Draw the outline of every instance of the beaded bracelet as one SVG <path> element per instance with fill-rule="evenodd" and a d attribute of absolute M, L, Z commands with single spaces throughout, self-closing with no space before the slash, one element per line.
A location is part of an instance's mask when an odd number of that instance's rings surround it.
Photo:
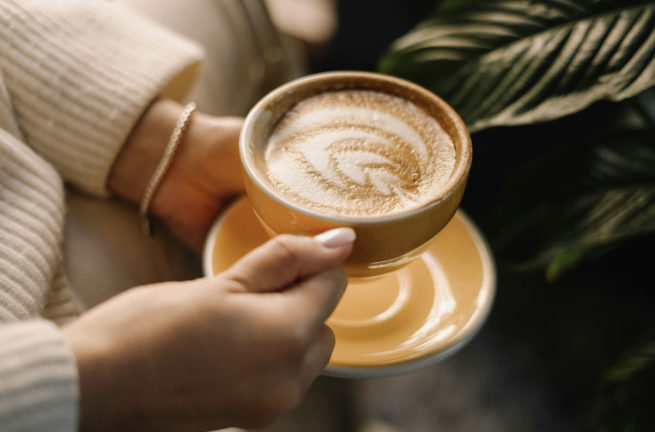
<path fill-rule="evenodd" d="M 148 212 L 153 196 L 160 184 L 170 165 L 174 155 L 185 131 L 192 113 L 196 108 L 195 103 L 191 102 L 185 106 L 178 120 L 160 161 L 148 183 L 140 202 L 139 213 L 143 233 L 148 236 L 152 236 L 154 232 L 152 223 L 148 216 Z"/>

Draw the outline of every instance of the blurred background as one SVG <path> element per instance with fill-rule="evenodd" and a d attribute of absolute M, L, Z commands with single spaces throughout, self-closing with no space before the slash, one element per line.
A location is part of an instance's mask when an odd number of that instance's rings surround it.
<path fill-rule="evenodd" d="M 120 0 L 206 46 L 209 64 L 193 98 L 203 110 L 216 115 L 243 115 L 267 91 L 301 74 L 335 70 L 377 71 L 407 78 L 432 90 L 453 105 L 471 129 L 475 158 L 462 207 L 482 229 L 495 252 L 498 268 L 498 293 L 489 321 L 475 339 L 453 357 L 415 373 L 390 378 L 354 380 L 319 377 L 301 406 L 271 427 L 267 431 L 356 432 L 480 432 L 655 431 L 655 284 L 653 280 L 655 209 L 655 3 L 640 1 L 579 0 L 449 1 L 407 0 L 197 0 L 193 2 Z"/>

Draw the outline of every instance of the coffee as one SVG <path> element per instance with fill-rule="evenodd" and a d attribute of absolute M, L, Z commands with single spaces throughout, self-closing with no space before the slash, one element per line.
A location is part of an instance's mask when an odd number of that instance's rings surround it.
<path fill-rule="evenodd" d="M 304 207 L 323 213 L 345 216 L 376 216 L 396 213 L 420 207 L 435 200 L 452 174 L 456 164 L 456 150 L 452 138 L 433 117 L 421 108 L 408 100 L 378 91 L 353 89 L 329 91 L 310 96 L 298 103 L 282 116 L 272 133 L 265 148 L 265 176 L 274 188 L 286 198 Z"/>
<path fill-rule="evenodd" d="M 252 207 L 265 230 L 271 236 L 282 234 L 315 235 L 333 228 L 346 226 L 355 229 L 357 238 L 350 254 L 342 264 L 350 278 L 369 278 L 392 272 L 408 264 L 426 250 L 431 241 L 449 222 L 455 213 L 464 192 L 472 158 L 471 141 L 465 126 L 455 112 L 441 99 L 427 90 L 404 80 L 380 74 L 360 72 L 330 72 L 299 78 L 269 93 L 248 114 L 241 133 L 239 146 L 246 190 Z"/>

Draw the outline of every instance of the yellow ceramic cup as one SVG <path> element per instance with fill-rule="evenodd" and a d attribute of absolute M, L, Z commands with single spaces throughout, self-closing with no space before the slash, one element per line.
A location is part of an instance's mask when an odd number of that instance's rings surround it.
<path fill-rule="evenodd" d="M 254 210 L 267 233 L 272 236 L 287 233 L 302 235 L 314 235 L 333 228 L 350 227 L 356 231 L 357 237 L 352 253 L 343 264 L 350 278 L 368 278 L 392 272 L 406 265 L 428 248 L 430 242 L 452 218 L 462 198 L 471 164 L 472 152 L 470 137 L 465 126 L 453 109 L 442 100 L 427 90 L 404 80 L 380 74 L 357 72 L 333 72 L 308 76 L 291 82 L 271 92 L 252 109 L 246 119 L 240 139 L 240 151 L 247 193 Z M 450 136 L 455 145 L 456 155 L 454 170 L 438 195 L 424 206 L 389 215 L 373 216 L 340 216 L 321 213 L 294 203 L 275 189 L 261 172 L 265 170 L 264 153 L 270 136 L 281 117 L 297 103 L 311 96 L 322 92 L 347 89 L 379 91 L 409 100 L 430 114 Z"/>

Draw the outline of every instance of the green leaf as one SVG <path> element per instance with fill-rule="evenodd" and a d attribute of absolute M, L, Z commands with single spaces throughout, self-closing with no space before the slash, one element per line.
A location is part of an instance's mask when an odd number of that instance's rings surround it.
<path fill-rule="evenodd" d="M 655 231 L 655 129 L 620 126 L 574 143 L 567 143 L 532 160 L 509 178 L 494 215 L 495 225 L 492 235 L 492 243 L 500 260 L 520 266 L 530 267 L 547 266 L 547 277 L 553 279 L 588 258 L 592 257 L 623 240 Z"/>
<path fill-rule="evenodd" d="M 655 430 L 655 325 L 645 331 L 636 343 L 624 353 L 623 358 L 612 368 L 605 373 L 602 379 L 592 407 L 590 426 L 590 430 L 594 432 L 647 432 Z"/>
<path fill-rule="evenodd" d="M 546 279 L 549 281 L 554 281 L 560 277 L 564 273 L 574 268 L 587 257 L 594 248 L 586 247 L 572 247 L 561 252 L 551 261 L 546 270 Z"/>
<path fill-rule="evenodd" d="M 431 18 L 394 43 L 378 65 L 381 72 L 406 78 L 427 87 L 450 103 L 473 131 L 493 126 L 526 124 L 546 121 L 576 112 L 601 99 L 617 101 L 630 97 L 655 84 L 655 2 L 596 0 L 506 0 L 502 1 L 479 2 L 477 6 Z M 448 6 L 457 10 L 459 6 Z"/>

